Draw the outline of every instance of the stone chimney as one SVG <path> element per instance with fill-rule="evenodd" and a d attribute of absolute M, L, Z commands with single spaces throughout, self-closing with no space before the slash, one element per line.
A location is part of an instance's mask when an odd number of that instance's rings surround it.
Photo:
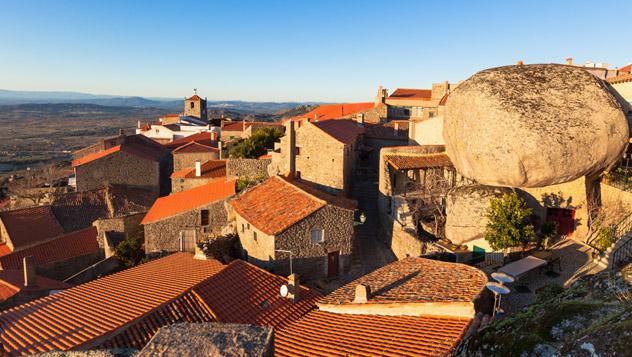
<path fill-rule="evenodd" d="M 296 143 L 295 122 L 291 120 L 289 122 L 288 135 L 288 139 L 289 143 L 287 156 L 288 158 L 288 176 L 293 178 L 295 174 L 296 170 Z"/>
<path fill-rule="evenodd" d="M 318 122 L 318 117 L 319 117 L 317 113 L 314 114 L 314 119 L 313 120 L 314 122 Z"/>
<path fill-rule="evenodd" d="M 23 258 L 24 282 L 24 287 L 33 287 L 37 286 L 37 277 L 35 261 L 33 256 L 27 256 Z"/>
<path fill-rule="evenodd" d="M 294 302 L 298 301 L 300 298 L 300 279 L 298 275 L 299 274 L 294 273 L 288 276 L 288 293 L 287 298 L 290 299 Z"/>
<path fill-rule="evenodd" d="M 386 98 L 387 94 L 387 90 L 385 89 L 380 85 L 378 88 L 378 90 L 374 105 L 374 107 L 378 107 L 381 104 L 385 103 Z"/>
<path fill-rule="evenodd" d="M 196 177 L 200 177 L 201 175 L 201 162 L 200 160 L 196 160 L 195 163 L 195 175 Z"/>
<path fill-rule="evenodd" d="M 200 260 L 207 260 L 208 258 L 205 252 L 196 244 L 195 249 L 195 254 L 193 258 L 193 259 Z"/>
<path fill-rule="evenodd" d="M 356 120 L 358 124 L 358 126 L 363 127 L 364 125 L 364 113 L 358 113 L 356 116 Z"/>
<path fill-rule="evenodd" d="M 370 288 L 368 285 L 358 284 L 356 287 L 355 292 L 354 303 L 366 303 L 370 299 L 370 295 L 371 293 Z"/>
<path fill-rule="evenodd" d="M 218 158 L 219 160 L 223 160 L 223 156 L 222 143 L 221 141 L 218 141 L 217 145 L 218 153 Z"/>
<path fill-rule="evenodd" d="M 571 57 L 567 57 L 566 60 L 566 65 L 573 65 L 573 58 Z"/>
<path fill-rule="evenodd" d="M 211 131 L 211 140 L 216 141 L 218 140 L 218 135 L 216 131 Z"/>
<path fill-rule="evenodd" d="M 518 60 L 516 65 L 519 66 L 523 66 L 523 61 L 522 60 Z"/>

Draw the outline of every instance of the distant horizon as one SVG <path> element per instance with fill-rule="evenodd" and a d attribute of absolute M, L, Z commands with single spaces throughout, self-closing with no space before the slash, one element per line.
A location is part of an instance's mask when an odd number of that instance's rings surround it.
<path fill-rule="evenodd" d="M 403 0 L 386 3 L 379 1 L 335 1 L 301 2 L 245 0 L 239 3 L 220 1 L 210 3 L 185 1 L 175 3 L 166 1 L 134 2 L 115 0 L 106 2 L 28 1 L 6 0 L 0 13 L 0 37 L 4 39 L 0 61 L 0 83 L 11 90 L 72 92 L 129 97 L 158 98 L 181 98 L 192 95 L 194 87 L 202 95 L 215 101 L 288 102 L 364 102 L 373 100 L 379 84 L 391 90 L 398 88 L 430 88 L 433 83 L 464 80 L 482 69 L 517 63 L 562 63 L 570 55 L 576 63 L 605 62 L 615 69 L 632 62 L 632 56 L 620 39 L 630 32 L 626 16 L 632 11 L 632 1 L 614 0 L 600 3 L 599 8 L 616 10 L 607 12 L 607 24 L 596 15 L 594 2 L 584 0 L 551 2 L 540 0 L 523 3 L 499 1 L 438 3 Z"/>

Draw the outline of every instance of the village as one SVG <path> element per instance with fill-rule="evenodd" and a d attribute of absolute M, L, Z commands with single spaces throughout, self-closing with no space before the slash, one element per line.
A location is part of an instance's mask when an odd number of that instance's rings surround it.
<path fill-rule="evenodd" d="M 57 168 L 40 187 L 11 191 L 0 212 L 0 351 L 9 356 L 40 354 L 56 351 L 100 350 L 115 355 L 196 355 L 190 351 L 205 350 L 211 355 L 250 356 L 405 356 L 488 355 L 474 352 L 472 340 L 505 319 L 524 311 L 552 289 L 570 289 L 574 283 L 594 274 L 615 272 L 632 262 L 632 201 L 629 122 L 632 118 L 632 63 L 618 68 L 599 63 L 577 64 L 570 58 L 555 64 L 514 63 L 479 71 L 460 81 L 420 84 L 420 88 L 377 88 L 375 97 L 363 102 L 324 104 L 298 115 L 270 123 L 209 117 L 206 99 L 196 91 L 184 98 L 182 111 L 137 124 L 136 131 L 106 138 L 73 153 L 72 166 Z M 585 340 L 572 351 L 589 351 L 590 340 Z M 561 347 L 560 343 L 542 340 L 531 345 Z"/>

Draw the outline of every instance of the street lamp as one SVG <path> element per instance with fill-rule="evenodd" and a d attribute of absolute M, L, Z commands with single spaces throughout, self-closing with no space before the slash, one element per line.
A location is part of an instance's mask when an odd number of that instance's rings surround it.
<path fill-rule="evenodd" d="M 364 224 L 366 221 L 366 216 L 364 212 L 361 212 L 359 216 L 359 221 L 354 221 L 354 226 L 356 226 Z"/>

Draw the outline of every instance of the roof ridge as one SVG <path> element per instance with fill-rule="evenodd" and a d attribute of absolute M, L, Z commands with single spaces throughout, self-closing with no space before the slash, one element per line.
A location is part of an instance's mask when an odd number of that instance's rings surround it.
<path fill-rule="evenodd" d="M 323 204 L 323 206 L 327 205 L 328 203 L 327 201 L 316 196 L 306 191 L 300 187 L 292 183 L 293 182 L 288 179 L 284 178 L 277 175 L 276 177 L 287 184 L 297 189 L 302 193 L 318 202 Z M 318 208 L 322 208 L 322 206 Z"/>

